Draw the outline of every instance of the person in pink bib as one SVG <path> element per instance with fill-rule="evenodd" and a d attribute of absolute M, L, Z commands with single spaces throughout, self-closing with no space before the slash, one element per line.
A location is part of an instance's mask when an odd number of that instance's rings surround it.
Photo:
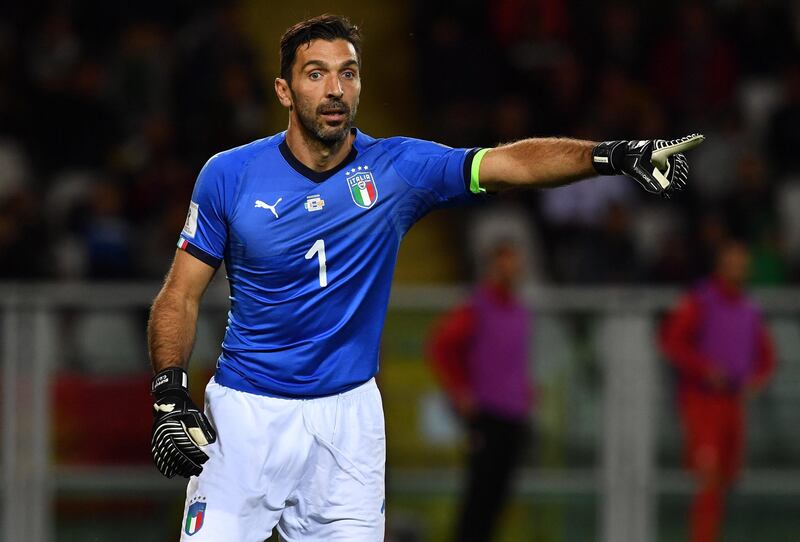
<path fill-rule="evenodd" d="M 744 451 L 746 398 L 766 386 L 775 365 L 774 347 L 758 307 L 744 290 L 750 258 L 747 248 L 739 242 L 729 241 L 722 246 L 717 256 L 715 272 L 683 296 L 665 321 L 661 335 L 661 348 L 677 372 L 677 398 L 685 441 L 686 462 L 697 479 L 698 487 L 690 512 L 690 541 L 695 542 L 712 542 L 720 538 L 725 496 L 740 472 Z"/>

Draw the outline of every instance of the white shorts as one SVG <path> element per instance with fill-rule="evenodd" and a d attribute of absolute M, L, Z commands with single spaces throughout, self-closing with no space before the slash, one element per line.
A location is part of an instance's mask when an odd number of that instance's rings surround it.
<path fill-rule="evenodd" d="M 189 481 L 181 534 L 181 541 L 204 542 L 264 542 L 276 527 L 281 539 L 287 541 L 323 541 L 374 542 L 384 540 L 385 487 L 384 483 L 386 447 L 383 409 L 380 394 L 374 380 L 339 395 L 310 399 L 284 399 L 249 394 L 221 386 L 212 379 L 206 389 L 206 412 L 218 434 L 217 441 L 203 449 L 209 456 L 202 473 Z"/>

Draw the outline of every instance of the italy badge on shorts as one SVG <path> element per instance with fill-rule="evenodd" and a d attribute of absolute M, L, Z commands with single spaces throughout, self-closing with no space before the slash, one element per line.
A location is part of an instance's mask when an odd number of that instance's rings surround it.
<path fill-rule="evenodd" d="M 354 203 L 360 207 L 365 208 L 369 208 L 373 206 L 378 197 L 376 184 L 372 173 L 367 166 L 360 166 L 357 168 L 352 168 L 347 171 L 347 180 Z"/>
<path fill-rule="evenodd" d="M 194 502 L 188 508 L 185 526 L 185 530 L 186 534 L 191 535 L 195 534 L 202 528 L 204 520 L 206 506 L 206 502 Z"/>

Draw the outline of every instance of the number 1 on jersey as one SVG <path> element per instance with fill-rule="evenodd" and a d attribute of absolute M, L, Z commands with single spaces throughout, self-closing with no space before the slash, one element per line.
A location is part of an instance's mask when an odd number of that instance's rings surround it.
<path fill-rule="evenodd" d="M 318 258 L 319 268 L 319 282 L 321 287 L 326 287 L 328 282 L 327 279 L 325 244 L 323 239 L 317 239 L 315 242 L 305 255 L 305 259 L 308 260 L 312 259 L 316 253 Z"/>

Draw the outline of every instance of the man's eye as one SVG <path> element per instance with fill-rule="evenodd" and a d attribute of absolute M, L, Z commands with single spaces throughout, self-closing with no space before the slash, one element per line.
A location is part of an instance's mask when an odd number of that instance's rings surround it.
<path fill-rule="evenodd" d="M 317 80 L 321 78 L 322 76 L 320 72 L 312 72 L 309 74 L 309 78 L 313 80 Z"/>
<path fill-rule="evenodd" d="M 357 75 L 353 72 L 351 71 L 347 71 L 343 73 L 343 77 L 347 79 L 354 79 L 356 76 Z"/>

